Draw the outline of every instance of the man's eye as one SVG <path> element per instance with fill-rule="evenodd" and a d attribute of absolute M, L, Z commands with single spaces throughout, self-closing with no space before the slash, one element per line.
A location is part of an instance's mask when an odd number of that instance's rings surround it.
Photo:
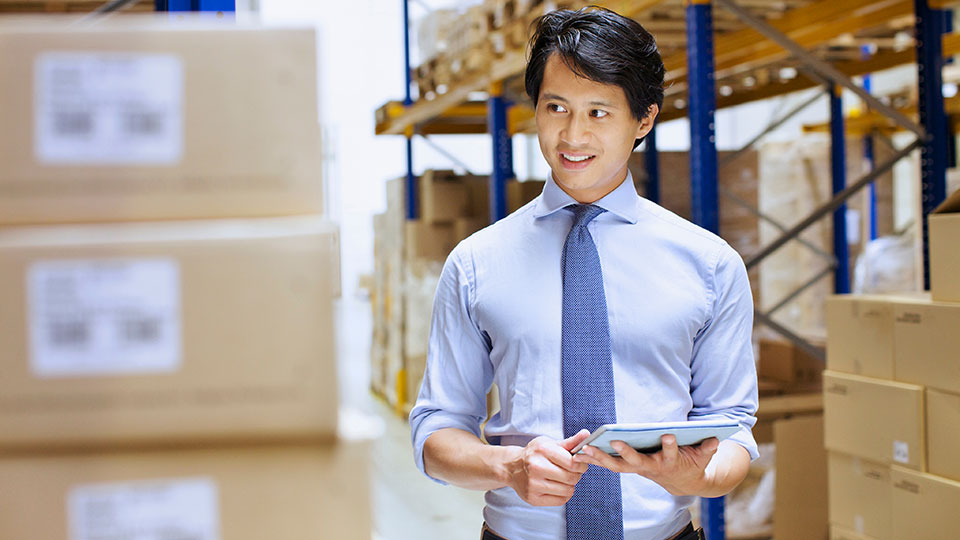
<path fill-rule="evenodd" d="M 609 114 L 605 111 L 596 109 L 592 111 L 592 115 L 597 118 L 602 118 L 608 115 Z"/>
<path fill-rule="evenodd" d="M 557 104 L 548 104 L 547 107 L 549 111 L 554 112 L 566 112 L 566 110 L 561 105 Z"/>

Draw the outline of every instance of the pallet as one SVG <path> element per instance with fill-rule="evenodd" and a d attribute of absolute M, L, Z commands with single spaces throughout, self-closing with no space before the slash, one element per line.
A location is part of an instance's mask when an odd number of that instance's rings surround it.
<path fill-rule="evenodd" d="M 420 97 L 426 99 L 432 99 L 447 92 L 454 81 L 454 75 L 451 70 L 454 66 L 448 54 L 442 53 L 437 56 L 425 62 L 416 68 L 412 75 L 414 81 L 417 85 Z"/>
<path fill-rule="evenodd" d="M 489 70 L 496 56 L 492 43 L 488 42 L 484 42 L 474 47 L 455 57 L 449 62 L 451 79 L 451 85 L 455 85 L 479 73 L 484 72 Z"/>
<path fill-rule="evenodd" d="M 529 13 L 546 4 L 552 3 L 541 0 L 487 0 L 485 3 L 492 16 L 492 28 L 497 29 L 502 28 L 517 20 L 526 20 Z"/>

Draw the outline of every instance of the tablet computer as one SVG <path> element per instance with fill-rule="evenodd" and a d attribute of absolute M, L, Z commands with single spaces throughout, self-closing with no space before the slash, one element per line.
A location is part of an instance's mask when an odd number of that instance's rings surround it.
<path fill-rule="evenodd" d="M 721 441 L 739 431 L 740 426 L 737 422 L 726 420 L 711 420 L 709 421 L 687 421 L 604 425 L 599 428 L 573 450 L 572 454 L 582 453 L 583 447 L 587 445 L 593 446 L 611 455 L 620 455 L 609 445 L 612 441 L 621 440 L 639 452 L 654 453 L 661 449 L 661 435 L 672 434 L 676 437 L 678 446 L 696 445 L 705 440 L 714 437 Z"/>

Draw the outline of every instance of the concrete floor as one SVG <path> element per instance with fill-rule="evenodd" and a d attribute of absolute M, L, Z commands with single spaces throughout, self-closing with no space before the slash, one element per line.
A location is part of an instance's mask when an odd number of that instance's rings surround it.
<path fill-rule="evenodd" d="M 372 333 L 371 308 L 368 299 L 361 297 L 344 297 L 337 302 L 337 323 L 340 393 L 342 405 L 380 417 L 384 424 L 384 433 L 373 449 L 371 465 L 374 540 L 419 540 L 424 538 L 452 540 L 478 540 L 482 522 L 483 492 L 464 490 L 456 487 L 439 485 L 420 473 L 414 463 L 408 423 L 383 402 L 373 396 L 369 390 L 370 372 L 370 345 Z"/>

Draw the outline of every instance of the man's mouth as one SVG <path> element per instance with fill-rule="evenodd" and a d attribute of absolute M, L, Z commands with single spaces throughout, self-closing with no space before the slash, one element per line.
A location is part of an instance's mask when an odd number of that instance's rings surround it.
<path fill-rule="evenodd" d="M 594 155 L 584 154 L 576 154 L 562 153 L 561 151 L 560 155 L 564 160 L 573 163 L 577 163 L 577 164 L 586 162 L 594 158 Z"/>

